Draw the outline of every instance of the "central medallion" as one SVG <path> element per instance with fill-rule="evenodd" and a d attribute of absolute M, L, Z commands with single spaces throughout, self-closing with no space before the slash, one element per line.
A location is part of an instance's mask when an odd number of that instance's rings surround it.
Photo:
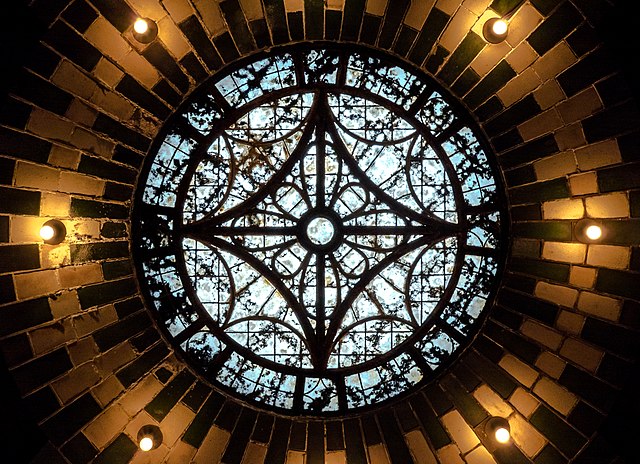
<path fill-rule="evenodd" d="M 340 414 L 384 402 L 428 381 L 469 341 L 493 292 L 500 259 L 501 226 L 495 177 L 472 121 L 456 113 L 440 89 L 424 75 L 387 56 L 370 56 L 370 51 L 309 45 L 275 50 L 229 69 L 198 92 L 180 109 L 147 161 L 135 207 L 136 260 L 148 303 L 174 346 L 208 381 L 231 394 L 278 411 L 299 414 Z"/>
<path fill-rule="evenodd" d="M 307 226 L 306 231 L 308 239 L 313 243 L 317 245 L 326 245 L 331 242 L 335 234 L 335 229 L 332 221 L 325 217 L 319 216 L 311 219 Z"/>

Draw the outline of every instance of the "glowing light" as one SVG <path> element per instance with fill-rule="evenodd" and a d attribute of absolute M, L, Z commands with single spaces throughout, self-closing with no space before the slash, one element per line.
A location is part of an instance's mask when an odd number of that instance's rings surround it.
<path fill-rule="evenodd" d="M 40 230 L 40 235 L 43 240 L 51 240 L 56 234 L 55 228 L 50 225 L 43 225 L 41 229 Z"/>
<path fill-rule="evenodd" d="M 602 235 L 602 229 L 600 226 L 596 225 L 591 225 L 587 227 L 585 231 L 585 235 L 591 240 L 598 240 Z"/>
<path fill-rule="evenodd" d="M 139 34 L 144 34 L 149 30 L 149 26 L 148 21 L 142 18 L 138 18 L 135 22 L 133 27 L 135 32 Z"/>
<path fill-rule="evenodd" d="M 508 22 L 501 18 L 489 18 L 485 23 L 483 27 L 483 35 L 486 41 L 490 43 L 496 44 L 502 42 L 506 38 L 508 30 Z"/>
<path fill-rule="evenodd" d="M 139 443 L 139 448 L 143 451 L 148 451 L 152 449 L 154 444 L 153 439 L 150 437 L 146 436 L 141 439 Z"/>
<path fill-rule="evenodd" d="M 508 25 L 506 21 L 502 19 L 498 19 L 500 20 L 495 21 L 492 26 L 492 30 L 497 36 L 501 36 L 506 34 L 508 29 Z"/>
<path fill-rule="evenodd" d="M 506 443 L 508 442 L 510 438 L 510 434 L 509 430 L 503 427 L 498 427 L 500 428 L 497 428 L 494 435 L 496 440 L 500 443 Z"/>

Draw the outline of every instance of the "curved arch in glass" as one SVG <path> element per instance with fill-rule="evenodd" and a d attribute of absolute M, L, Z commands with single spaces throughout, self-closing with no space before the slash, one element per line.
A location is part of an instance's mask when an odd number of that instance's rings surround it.
<path fill-rule="evenodd" d="M 393 60 L 351 48 L 326 49 L 308 45 L 275 51 L 221 74 L 181 108 L 149 157 L 134 211 L 135 258 L 144 277 L 144 291 L 157 319 L 176 348 L 213 384 L 258 405 L 296 414 L 336 415 L 385 402 L 433 378 L 469 341 L 493 292 L 501 263 L 501 211 L 496 179 L 475 128 L 430 80 Z"/>

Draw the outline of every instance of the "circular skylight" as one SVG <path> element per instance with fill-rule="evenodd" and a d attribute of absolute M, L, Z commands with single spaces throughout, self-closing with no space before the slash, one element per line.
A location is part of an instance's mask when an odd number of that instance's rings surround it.
<path fill-rule="evenodd" d="M 315 415 L 344 414 L 383 403 L 434 378 L 470 341 L 493 294 L 502 255 L 501 199 L 487 152 L 473 123 L 430 79 L 395 59 L 353 46 L 328 48 L 307 44 L 255 56 L 217 74 L 185 103 L 167 125 L 150 155 L 140 181 L 133 218 L 136 261 L 144 293 L 156 319 L 180 355 L 214 385 L 243 400 L 281 412 Z"/>

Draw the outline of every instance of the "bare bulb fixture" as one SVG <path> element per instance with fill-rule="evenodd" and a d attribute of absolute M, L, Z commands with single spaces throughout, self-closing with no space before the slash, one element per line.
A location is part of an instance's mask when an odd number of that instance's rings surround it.
<path fill-rule="evenodd" d="M 145 44 L 152 42 L 157 36 L 158 32 L 158 28 L 156 23 L 152 20 L 148 18 L 138 18 L 134 23 L 132 33 L 133 37 L 139 42 Z"/>
<path fill-rule="evenodd" d="M 40 229 L 39 234 L 43 241 L 48 244 L 55 245 L 59 244 L 65 239 L 66 233 L 66 229 L 63 223 L 56 219 L 52 219 L 45 222 Z"/>
<path fill-rule="evenodd" d="M 510 432 L 506 428 L 500 427 L 494 432 L 494 436 L 497 442 L 504 444 L 508 442 L 510 439 Z"/>
<path fill-rule="evenodd" d="M 141 427 L 137 435 L 137 440 L 140 451 L 146 452 L 150 451 L 159 447 L 162 442 L 163 438 L 162 434 L 158 426 L 149 424 Z"/>
<path fill-rule="evenodd" d="M 599 222 L 592 219 L 583 219 L 577 222 L 574 229 L 575 236 L 578 241 L 585 243 L 591 243 L 601 241 L 605 235 L 605 230 Z"/>
<path fill-rule="evenodd" d="M 510 441 L 510 427 L 508 422 L 505 418 L 501 417 L 492 417 L 486 422 L 485 427 L 485 431 L 488 437 L 492 440 L 501 445 L 506 444 Z"/>
<path fill-rule="evenodd" d="M 585 230 L 585 235 L 591 240 L 598 240 L 602 235 L 602 230 L 600 226 L 596 225 L 589 225 Z"/>
<path fill-rule="evenodd" d="M 483 30 L 483 35 L 486 41 L 490 43 L 495 44 L 499 43 L 506 39 L 508 32 L 508 23 L 505 18 L 491 18 L 484 23 Z"/>

